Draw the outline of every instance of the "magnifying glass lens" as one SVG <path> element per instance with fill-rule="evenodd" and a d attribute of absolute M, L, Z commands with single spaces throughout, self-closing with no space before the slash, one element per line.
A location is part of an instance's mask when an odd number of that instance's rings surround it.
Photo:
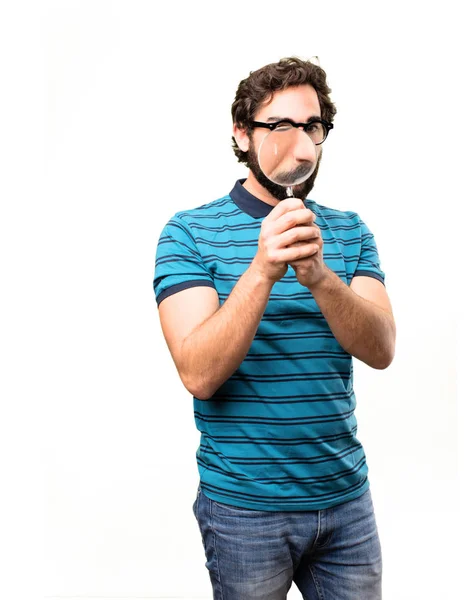
<path fill-rule="evenodd" d="M 288 124 L 288 127 L 280 126 L 267 134 L 261 142 L 258 153 L 259 166 L 267 178 L 277 184 L 288 188 L 289 195 L 293 195 L 291 187 L 299 184 L 308 179 L 315 169 L 317 160 L 316 146 L 308 135 L 303 131 Z"/>

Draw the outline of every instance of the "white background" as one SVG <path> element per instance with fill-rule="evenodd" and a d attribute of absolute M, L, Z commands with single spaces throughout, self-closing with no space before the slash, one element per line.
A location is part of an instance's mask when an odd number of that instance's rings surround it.
<path fill-rule="evenodd" d="M 358 436 L 365 449 L 384 560 L 383 593 L 384 600 L 466 598 L 469 521 L 467 430 L 471 414 L 469 381 L 468 280 L 465 245 L 471 193 L 465 174 L 471 160 L 469 121 L 467 20 L 460 3 L 340 2 L 151 2 L 93 0 L 3 4 L 0 24 L 2 149 L 2 274 L 7 285 L 2 312 L 2 483 L 2 583 L 11 598 L 212 598 L 200 535 L 191 509 L 199 479 L 195 456 L 199 438 L 193 419 L 192 398 L 181 383 L 161 333 L 152 286 L 156 244 L 163 226 L 176 211 L 192 208 L 225 195 L 246 171 L 231 152 L 231 105 L 238 84 L 249 72 L 285 56 L 320 57 L 338 110 L 311 198 L 328 207 L 357 211 L 375 234 L 398 329 L 396 358 L 387 371 L 376 371 L 355 360 Z M 294 585 L 288 598 L 302 597 Z"/>

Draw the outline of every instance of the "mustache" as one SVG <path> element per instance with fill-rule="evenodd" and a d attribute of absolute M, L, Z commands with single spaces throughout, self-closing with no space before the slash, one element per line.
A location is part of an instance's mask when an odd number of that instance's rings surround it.
<path fill-rule="evenodd" d="M 295 181 L 307 176 L 315 166 L 311 161 L 304 161 L 294 169 L 279 172 L 272 177 L 278 185 L 293 185 Z"/>

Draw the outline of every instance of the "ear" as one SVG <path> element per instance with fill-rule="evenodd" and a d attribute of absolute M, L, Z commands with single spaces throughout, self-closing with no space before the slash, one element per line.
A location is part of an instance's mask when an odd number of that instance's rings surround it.
<path fill-rule="evenodd" d="M 235 124 L 233 124 L 233 135 L 240 150 L 244 152 L 247 152 L 249 148 L 249 138 L 245 130 L 240 128 Z"/>

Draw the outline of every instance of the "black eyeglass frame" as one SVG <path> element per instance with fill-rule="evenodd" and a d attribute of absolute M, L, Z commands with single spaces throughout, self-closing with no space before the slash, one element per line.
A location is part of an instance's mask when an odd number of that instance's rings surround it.
<path fill-rule="evenodd" d="M 310 133 L 306 130 L 314 123 L 319 123 L 323 124 L 325 128 L 326 134 L 324 138 L 321 142 L 316 143 L 315 145 L 320 145 L 326 140 L 331 129 L 333 129 L 333 124 L 319 118 L 310 120 L 306 123 L 296 123 L 291 119 L 287 118 L 277 121 L 268 123 L 255 121 L 251 121 L 250 124 L 251 127 L 261 127 L 266 128 L 272 131 L 273 130 L 282 123 L 290 123 L 293 127 L 297 128 L 302 127 L 305 132 Z"/>

